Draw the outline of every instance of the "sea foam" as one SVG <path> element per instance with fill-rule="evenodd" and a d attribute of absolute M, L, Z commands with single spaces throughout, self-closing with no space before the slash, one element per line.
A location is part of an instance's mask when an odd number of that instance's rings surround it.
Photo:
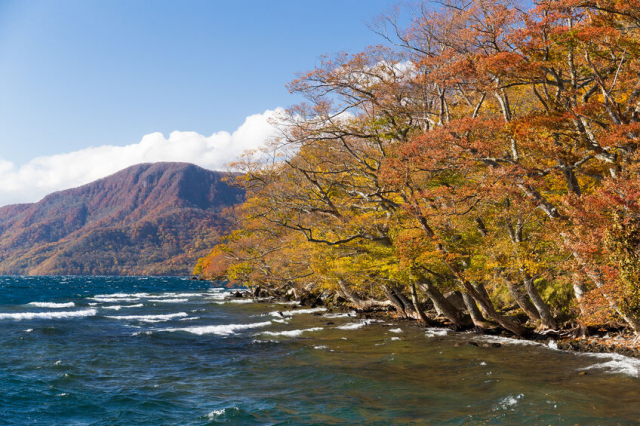
<path fill-rule="evenodd" d="M 161 331 L 174 332 L 181 331 L 199 335 L 212 334 L 225 336 L 234 334 L 238 331 L 243 330 L 264 327 L 272 324 L 270 320 L 265 322 L 244 324 L 231 324 L 208 326 L 201 326 L 181 328 L 174 328 L 161 330 Z"/>
<path fill-rule="evenodd" d="M 62 312 L 41 312 L 35 313 L 31 312 L 17 313 L 0 313 L 0 319 L 22 320 L 41 319 L 63 319 L 72 318 L 87 317 L 96 315 L 97 311 L 96 309 L 86 309 L 86 310 Z"/>
<path fill-rule="evenodd" d="M 31 302 L 27 305 L 43 308 L 70 308 L 75 307 L 75 303 L 73 302 L 64 303 L 42 302 Z"/>
<path fill-rule="evenodd" d="M 121 305 L 105 306 L 101 308 L 103 309 L 107 309 L 114 310 L 118 311 L 123 308 L 135 308 L 142 307 L 145 305 L 141 303 L 138 304 L 130 305 Z"/>
<path fill-rule="evenodd" d="M 288 311 L 274 311 L 269 313 L 269 315 L 276 317 L 289 317 L 294 315 L 303 314 L 308 314 L 310 313 L 326 311 L 326 308 L 313 308 L 309 309 L 300 309 Z"/>
<path fill-rule="evenodd" d="M 638 378 L 640 378 L 640 359 L 627 357 L 619 354 L 609 353 L 604 353 L 600 354 L 584 354 L 604 361 L 581 369 L 582 370 L 601 369 L 611 373 L 619 373 Z"/>
<path fill-rule="evenodd" d="M 328 313 L 323 315 L 323 317 L 327 318 L 332 318 L 330 319 L 337 318 L 344 318 L 353 316 L 357 315 L 354 313 Z"/>
<path fill-rule="evenodd" d="M 141 298 L 127 297 L 92 297 L 94 298 L 89 298 L 97 302 L 104 303 L 125 302 L 133 302 L 141 300 L 139 299 Z"/>
<path fill-rule="evenodd" d="M 363 320 L 359 322 L 350 323 L 336 327 L 337 329 L 346 330 L 353 330 L 361 328 L 365 326 L 365 325 L 369 325 L 375 322 L 380 322 L 377 320 Z"/>
<path fill-rule="evenodd" d="M 274 336 L 297 337 L 301 335 L 305 332 L 310 332 L 323 330 L 323 328 L 321 327 L 312 327 L 314 328 L 305 329 L 293 330 L 277 332 L 271 332 L 267 331 L 262 333 L 263 334 Z"/>
<path fill-rule="evenodd" d="M 425 331 L 425 336 L 428 337 L 445 336 L 449 333 L 449 329 L 431 328 L 427 328 Z"/>
<path fill-rule="evenodd" d="M 524 398 L 524 394 L 520 394 L 516 395 L 509 395 L 503 398 L 493 407 L 493 411 L 504 410 L 508 409 L 513 406 L 517 404 L 520 400 Z"/>
<path fill-rule="evenodd" d="M 159 315 L 140 315 L 118 316 L 107 316 L 106 318 L 121 320 L 133 320 L 145 322 L 161 322 L 170 320 L 175 318 L 186 317 L 189 315 L 183 311 L 179 313 Z"/>

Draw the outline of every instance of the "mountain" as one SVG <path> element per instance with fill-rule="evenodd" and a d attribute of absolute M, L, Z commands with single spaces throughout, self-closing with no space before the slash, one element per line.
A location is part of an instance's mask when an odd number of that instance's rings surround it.
<path fill-rule="evenodd" d="M 228 230 L 230 225 L 222 214 L 222 209 L 243 201 L 243 190 L 226 185 L 224 179 L 228 174 L 206 170 L 195 165 L 183 163 L 153 163 L 133 166 L 110 176 L 80 187 L 51 194 L 37 203 L 13 205 L 0 208 L 0 274 L 43 275 L 189 275 L 198 258 L 208 254 L 220 235 Z"/>

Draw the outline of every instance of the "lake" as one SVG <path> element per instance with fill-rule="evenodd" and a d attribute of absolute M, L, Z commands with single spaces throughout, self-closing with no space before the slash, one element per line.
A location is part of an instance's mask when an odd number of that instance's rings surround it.
<path fill-rule="evenodd" d="M 0 277 L 0 424 L 93 425 L 204 425 L 227 424 L 252 425 L 343 424 L 526 425 L 626 425 L 640 423 L 640 360 L 609 354 L 579 354 L 557 350 L 544 344 L 357 318 L 350 313 L 255 302 L 243 299 L 225 300 L 232 291 L 209 283 L 181 278 L 83 277 Z M 501 347 L 482 346 L 496 341 Z M 471 340 L 479 346 L 466 345 Z"/>

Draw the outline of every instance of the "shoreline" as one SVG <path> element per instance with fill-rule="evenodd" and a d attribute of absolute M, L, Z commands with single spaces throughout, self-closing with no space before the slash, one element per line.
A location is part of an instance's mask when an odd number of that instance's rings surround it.
<path fill-rule="evenodd" d="M 538 343 L 553 349 L 579 353 L 596 354 L 615 354 L 637 359 L 640 359 L 640 342 L 631 334 L 611 330 L 597 333 L 604 335 L 589 334 L 589 329 L 584 329 L 585 335 L 578 337 L 571 336 L 573 329 L 552 330 L 545 333 L 532 332 L 524 337 L 518 337 L 507 331 L 497 327 L 486 329 L 471 328 L 460 330 L 450 326 L 443 320 L 434 320 L 434 324 L 426 325 L 417 319 L 406 317 L 399 317 L 395 311 L 372 310 L 368 311 L 359 310 L 346 304 L 332 304 L 328 305 L 319 298 L 294 298 L 290 300 L 280 295 L 267 295 L 265 290 L 261 289 L 257 295 L 249 289 L 237 290 L 229 299 L 250 298 L 257 303 L 279 303 L 290 304 L 292 309 L 315 307 L 325 307 L 330 311 L 355 312 L 356 317 L 363 320 L 370 319 L 384 320 L 393 324 L 427 329 L 441 329 L 459 333 L 472 331 L 476 336 L 493 336 Z M 468 345 L 477 345 L 477 342 L 469 341 Z M 499 347 L 499 343 L 493 347 Z"/>

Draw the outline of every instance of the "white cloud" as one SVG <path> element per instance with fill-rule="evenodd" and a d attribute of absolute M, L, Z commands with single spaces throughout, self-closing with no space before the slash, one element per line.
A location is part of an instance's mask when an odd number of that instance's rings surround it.
<path fill-rule="evenodd" d="M 247 117 L 244 123 L 232 134 L 222 131 L 207 137 L 194 132 L 173 131 L 168 138 L 158 132 L 145 135 L 139 143 L 125 146 L 106 146 L 92 147 L 69 153 L 35 158 L 28 163 L 20 167 L 0 158 L 0 206 L 17 203 L 35 202 L 49 193 L 82 185 L 109 175 L 135 164 L 164 161 L 189 162 L 211 170 L 221 170 L 245 151 L 258 148 L 277 133 L 269 121 L 282 113 L 282 108 Z"/>

